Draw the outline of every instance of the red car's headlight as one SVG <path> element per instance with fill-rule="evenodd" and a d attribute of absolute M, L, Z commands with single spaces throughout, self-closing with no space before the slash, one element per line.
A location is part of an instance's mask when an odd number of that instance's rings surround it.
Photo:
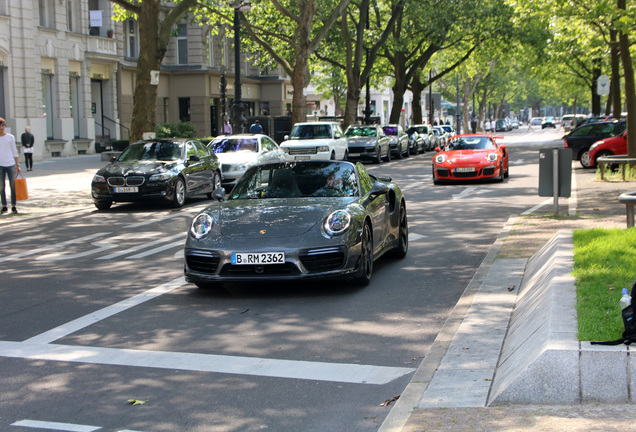
<path fill-rule="evenodd" d="M 445 162 L 446 160 L 446 155 L 443 154 L 439 154 L 435 156 L 435 161 L 436 163 L 441 164 Z"/>
<path fill-rule="evenodd" d="M 498 157 L 496 153 L 489 153 L 486 159 L 490 162 L 494 162 L 496 161 Z"/>

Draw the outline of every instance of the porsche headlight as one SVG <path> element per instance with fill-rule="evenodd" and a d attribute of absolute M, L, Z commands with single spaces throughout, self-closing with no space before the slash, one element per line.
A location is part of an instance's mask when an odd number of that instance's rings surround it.
<path fill-rule="evenodd" d="M 173 176 L 173 174 L 169 172 L 165 172 L 161 173 L 152 175 L 149 179 L 149 182 L 160 181 L 165 181 L 169 179 Z"/>
<path fill-rule="evenodd" d="M 342 210 L 338 210 L 330 214 L 326 219 L 324 224 L 324 228 L 326 233 L 332 236 L 340 235 L 347 231 L 351 224 L 351 215 L 346 211 Z"/>
<path fill-rule="evenodd" d="M 95 174 L 93 178 L 93 182 L 98 183 L 105 183 L 106 181 L 104 177 L 100 175 L 96 174 Z"/>
<path fill-rule="evenodd" d="M 200 239 L 208 235 L 212 229 L 214 225 L 214 221 L 212 217 L 206 213 L 202 213 L 195 217 L 191 225 L 190 232 L 193 237 L 197 239 Z"/>
<path fill-rule="evenodd" d="M 494 162 L 496 161 L 498 157 L 496 153 L 489 153 L 487 157 L 487 160 L 490 162 Z"/>
<path fill-rule="evenodd" d="M 445 162 L 446 160 L 446 155 L 443 154 L 439 154 L 435 156 L 435 161 L 436 163 L 441 164 Z"/>

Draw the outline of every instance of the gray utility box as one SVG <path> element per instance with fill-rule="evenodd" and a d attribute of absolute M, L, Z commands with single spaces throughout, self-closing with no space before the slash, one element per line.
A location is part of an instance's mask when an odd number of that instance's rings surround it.
<path fill-rule="evenodd" d="M 539 196 L 555 196 L 555 180 L 559 197 L 570 197 L 571 193 L 572 155 L 572 150 L 568 148 L 544 148 L 540 149 L 539 162 Z M 557 154 L 558 163 L 555 165 L 555 151 Z"/>

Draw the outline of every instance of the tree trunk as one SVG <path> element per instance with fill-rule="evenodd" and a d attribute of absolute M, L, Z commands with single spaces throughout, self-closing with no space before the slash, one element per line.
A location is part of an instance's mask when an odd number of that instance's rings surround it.
<path fill-rule="evenodd" d="M 144 29 L 140 34 L 140 50 L 137 64 L 136 81 L 134 93 L 134 102 L 130 138 L 132 142 L 142 139 L 143 132 L 155 132 L 157 86 L 150 84 L 150 71 L 159 69 L 166 50 L 165 44 L 160 44 L 159 31 L 160 23 L 158 19 L 160 12 L 160 0 L 145 0 L 138 16 L 140 30 Z"/>
<path fill-rule="evenodd" d="M 610 32 L 611 66 L 612 73 L 610 87 L 611 96 L 610 98 L 612 106 L 610 111 L 614 113 L 614 118 L 619 118 L 622 108 L 622 101 L 620 83 L 620 64 L 621 60 L 619 47 L 618 44 L 618 33 L 615 29 L 611 29 Z"/>
<path fill-rule="evenodd" d="M 625 96 L 627 112 L 636 113 L 636 88 L 634 78 L 634 71 L 630 51 L 630 43 L 628 34 L 621 30 L 619 33 L 619 38 L 620 54 L 623 66 L 625 87 Z M 631 158 L 636 158 L 636 123 L 632 118 L 627 118 L 627 138 L 628 156 Z M 617 0 L 617 6 L 624 12 L 626 8 L 626 0 Z M 618 113 L 614 113 L 615 117 L 620 116 Z"/>
<path fill-rule="evenodd" d="M 412 107 L 413 119 L 413 124 L 423 124 L 423 120 L 422 105 L 421 101 L 422 97 L 422 93 L 426 87 L 426 83 L 422 83 L 420 74 L 415 74 L 411 84 L 411 88 L 413 95 Z"/>

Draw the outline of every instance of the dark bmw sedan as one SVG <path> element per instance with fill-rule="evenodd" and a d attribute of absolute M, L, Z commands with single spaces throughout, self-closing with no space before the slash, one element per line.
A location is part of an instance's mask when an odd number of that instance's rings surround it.
<path fill-rule="evenodd" d="M 156 139 L 137 142 L 127 147 L 118 158 L 112 158 L 111 163 L 98 171 L 92 179 L 92 196 L 96 207 L 101 210 L 109 209 L 113 202 L 131 202 L 152 199 L 164 200 L 175 207 L 181 207 L 189 196 L 206 194 L 212 199 L 215 191 L 221 191 L 221 173 L 217 158 L 207 147 L 198 141 L 186 139 Z"/>

